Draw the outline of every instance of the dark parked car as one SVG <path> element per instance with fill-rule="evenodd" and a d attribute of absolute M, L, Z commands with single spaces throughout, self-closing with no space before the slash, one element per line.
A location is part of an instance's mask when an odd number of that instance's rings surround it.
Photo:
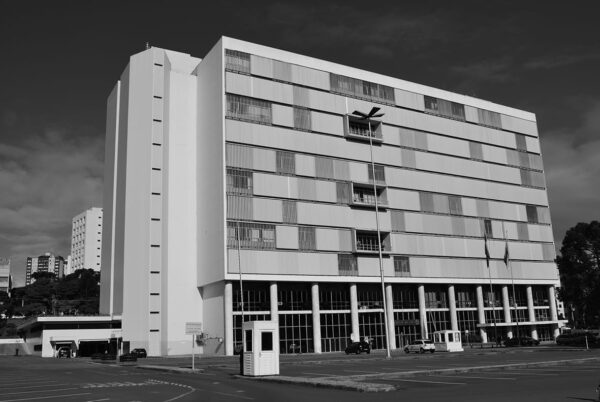
<path fill-rule="evenodd" d="M 522 336 L 520 337 L 515 337 L 508 339 L 507 338 L 504 342 L 505 347 L 521 346 L 536 346 L 540 344 L 539 340 L 526 336 Z"/>
<path fill-rule="evenodd" d="M 369 343 L 364 341 L 360 341 L 362 342 L 354 342 L 348 345 L 345 350 L 345 353 L 348 354 L 354 353 L 355 354 L 360 354 L 363 352 L 370 354 L 371 348 Z"/>
<path fill-rule="evenodd" d="M 138 358 L 145 358 L 147 357 L 147 353 L 145 349 L 143 348 L 134 348 L 130 353 Z"/>
<path fill-rule="evenodd" d="M 59 349 L 57 355 L 58 358 L 71 358 L 71 349 L 68 347 L 62 347 L 60 348 Z"/>
<path fill-rule="evenodd" d="M 593 347 L 591 346 L 597 347 L 600 342 L 596 336 L 592 334 L 578 333 L 572 333 L 568 334 L 564 334 L 560 335 L 556 338 L 557 345 L 564 346 L 586 346 L 586 336 L 587 338 L 587 346 Z"/>
<path fill-rule="evenodd" d="M 119 359 L 120 362 L 133 362 L 137 361 L 137 356 L 131 353 L 127 353 L 120 356 Z"/>

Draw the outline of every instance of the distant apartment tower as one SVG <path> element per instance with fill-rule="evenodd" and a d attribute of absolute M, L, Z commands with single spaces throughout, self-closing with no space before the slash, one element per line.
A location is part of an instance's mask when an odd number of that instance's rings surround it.
<path fill-rule="evenodd" d="M 4 292 L 9 293 L 12 285 L 12 278 L 10 272 L 10 259 L 0 257 L 0 292 Z"/>
<path fill-rule="evenodd" d="M 69 274 L 79 269 L 92 269 L 99 272 L 101 265 L 102 233 L 102 218 L 103 214 L 102 209 L 94 207 L 87 210 L 74 217 L 72 221 L 71 265 Z"/>
<path fill-rule="evenodd" d="M 26 278 L 26 285 L 33 284 L 36 280 L 32 278 L 33 273 L 38 272 L 51 272 L 55 274 L 57 278 L 62 278 L 64 274 L 65 259 L 61 256 L 55 256 L 47 251 L 43 256 L 35 257 L 27 257 Z"/>

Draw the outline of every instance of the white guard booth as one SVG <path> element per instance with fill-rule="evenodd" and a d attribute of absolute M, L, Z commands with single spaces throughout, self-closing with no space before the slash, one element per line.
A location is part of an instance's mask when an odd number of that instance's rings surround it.
<path fill-rule="evenodd" d="M 270 321 L 251 321 L 243 323 L 242 331 L 243 351 L 243 375 L 250 376 L 258 376 L 279 375 L 279 327 L 278 322 Z"/>
<path fill-rule="evenodd" d="M 434 332 L 434 343 L 437 351 L 457 352 L 465 350 L 462 348 L 461 335 L 460 331 L 445 330 Z"/>

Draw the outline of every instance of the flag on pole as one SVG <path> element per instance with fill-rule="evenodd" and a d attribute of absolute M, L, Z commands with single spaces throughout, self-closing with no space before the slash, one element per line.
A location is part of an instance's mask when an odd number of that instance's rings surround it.
<path fill-rule="evenodd" d="M 505 244 L 505 248 L 504 261 L 506 266 L 508 267 L 508 262 L 510 257 L 509 256 L 509 249 L 508 242 L 506 239 Z"/>
<path fill-rule="evenodd" d="M 489 268 L 490 256 L 487 243 L 487 234 L 484 234 L 484 243 L 486 262 L 487 268 Z"/>

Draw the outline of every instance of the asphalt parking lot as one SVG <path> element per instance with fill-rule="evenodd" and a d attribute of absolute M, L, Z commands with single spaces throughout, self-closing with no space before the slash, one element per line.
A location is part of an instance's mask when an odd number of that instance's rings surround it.
<path fill-rule="evenodd" d="M 463 353 L 397 354 L 388 360 L 382 352 L 375 352 L 370 355 L 346 355 L 339 353 L 316 355 L 286 355 L 281 357 L 281 377 L 253 379 L 238 376 L 239 369 L 237 357 L 196 357 L 197 372 L 191 373 L 191 357 L 140 359 L 137 364 L 101 363 L 87 359 L 43 359 L 36 357 L 0 357 L 0 402 L 35 401 L 84 401 L 88 402 L 113 401 L 220 401 L 243 400 L 330 401 L 334 398 L 346 401 L 372 400 L 377 401 L 407 400 L 486 401 L 514 400 L 535 401 L 596 401 L 595 389 L 600 378 L 600 350 L 589 351 L 548 347 L 488 350 L 467 350 Z M 140 369 L 148 365 L 181 371 L 171 372 Z"/>

